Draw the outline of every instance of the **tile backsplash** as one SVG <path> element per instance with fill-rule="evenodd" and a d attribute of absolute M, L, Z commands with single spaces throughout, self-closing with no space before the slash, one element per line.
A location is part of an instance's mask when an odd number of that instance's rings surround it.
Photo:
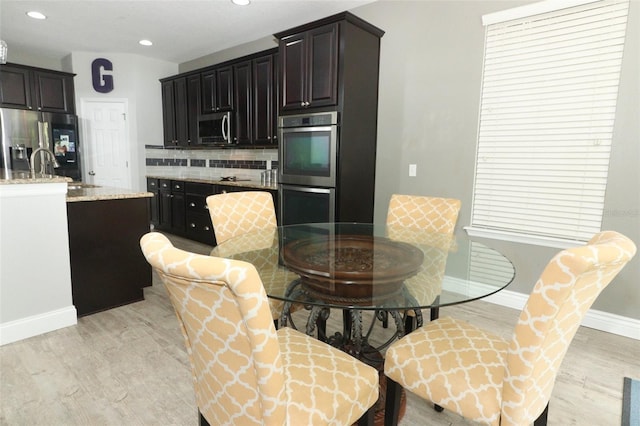
<path fill-rule="evenodd" d="M 223 177 L 232 176 L 243 179 L 260 180 L 260 173 L 267 169 L 277 168 L 278 158 L 278 149 L 230 149 L 208 150 L 188 150 L 153 148 L 146 147 L 146 175 L 151 176 L 209 178 L 216 179 Z"/>

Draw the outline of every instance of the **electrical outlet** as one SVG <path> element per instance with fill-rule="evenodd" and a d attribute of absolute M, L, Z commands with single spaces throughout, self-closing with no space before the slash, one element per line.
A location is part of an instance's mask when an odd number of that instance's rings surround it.
<path fill-rule="evenodd" d="M 415 177 L 417 174 L 417 165 L 415 164 L 410 164 L 409 167 L 409 176 L 411 177 Z"/>

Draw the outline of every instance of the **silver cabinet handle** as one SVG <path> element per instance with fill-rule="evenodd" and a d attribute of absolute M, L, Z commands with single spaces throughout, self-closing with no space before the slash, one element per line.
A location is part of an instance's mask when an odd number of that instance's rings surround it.
<path fill-rule="evenodd" d="M 204 229 L 204 230 L 209 231 L 210 229 L 210 227 L 209 226 L 205 226 Z"/>
<path fill-rule="evenodd" d="M 191 223 L 190 226 L 192 228 L 196 228 L 196 225 L 193 223 Z"/>
<path fill-rule="evenodd" d="M 188 205 L 191 207 L 195 207 L 195 203 L 192 202 Z"/>

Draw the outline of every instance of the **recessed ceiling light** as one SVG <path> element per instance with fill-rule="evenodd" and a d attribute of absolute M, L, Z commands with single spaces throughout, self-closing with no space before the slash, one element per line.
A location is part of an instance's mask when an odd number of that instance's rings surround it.
<path fill-rule="evenodd" d="M 231 0 L 232 3 L 236 5 L 243 6 L 249 5 L 250 4 L 250 0 Z"/>
<path fill-rule="evenodd" d="M 151 46 L 153 43 L 149 40 L 144 39 L 139 41 L 139 44 L 145 46 Z"/>
<path fill-rule="evenodd" d="M 30 11 L 26 13 L 27 15 L 28 16 L 34 19 L 36 19 L 43 20 L 47 18 L 45 15 L 39 12 L 35 11 Z"/>

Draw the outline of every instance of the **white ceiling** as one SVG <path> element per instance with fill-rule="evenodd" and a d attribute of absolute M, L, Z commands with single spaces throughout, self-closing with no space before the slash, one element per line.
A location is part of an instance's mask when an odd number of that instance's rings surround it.
<path fill-rule="evenodd" d="M 229 0 L 55 0 L 0 0 L 0 38 L 8 44 L 8 61 L 11 62 L 11 52 L 44 57 L 50 60 L 59 60 L 73 51 L 130 53 L 159 59 L 175 63 L 181 63 L 248 42 L 263 38 L 278 32 L 368 3 L 376 0 L 253 0 L 249 6 L 240 7 L 232 4 Z M 36 10 L 48 16 L 47 20 L 35 20 L 26 16 L 26 11 Z M 150 48 L 137 44 L 140 39 L 150 39 L 154 44 Z"/>

